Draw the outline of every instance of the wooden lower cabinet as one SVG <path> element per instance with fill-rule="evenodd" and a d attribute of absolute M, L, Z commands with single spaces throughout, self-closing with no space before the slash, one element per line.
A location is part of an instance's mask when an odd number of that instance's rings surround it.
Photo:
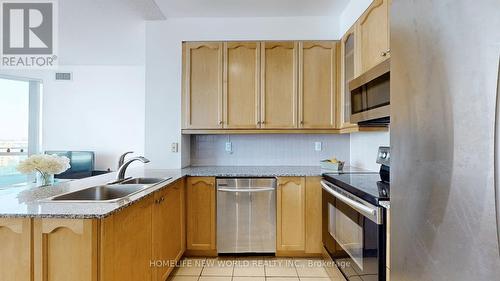
<path fill-rule="evenodd" d="M 147 280 L 151 280 L 152 272 L 152 267 L 150 263 L 152 260 L 152 223 L 153 197 L 150 196 L 127 208 L 126 208 L 115 214 L 105 218 L 101 222 L 100 245 L 100 281 L 121 280 L 119 281 Z"/>
<path fill-rule="evenodd" d="M 278 177 L 277 202 L 277 249 L 276 256 L 320 256 L 322 252 L 322 248 L 321 229 L 322 225 L 321 218 L 321 194 L 320 177 Z"/>
<path fill-rule="evenodd" d="M 0 218 L 0 243 L 1 247 L 0 254 L 0 280 L 32 281 L 33 270 L 31 261 L 31 257 L 33 249 L 32 244 L 32 220 L 28 218 Z"/>
<path fill-rule="evenodd" d="M 276 247 L 277 253 L 281 252 L 296 251 L 305 251 L 305 177 L 278 177 L 277 198 L 277 243 Z"/>
<path fill-rule="evenodd" d="M 164 190 L 156 193 L 154 197 L 153 218 L 153 255 L 156 266 L 154 266 L 154 275 L 153 280 L 166 280 L 174 268 L 175 262 L 181 258 L 185 250 L 185 217 L 184 213 L 185 203 L 185 192 L 184 194 L 185 183 L 184 178 L 173 184 L 170 188 Z"/>
<path fill-rule="evenodd" d="M 34 281 L 65 281 L 69 280 L 82 281 L 94 281 L 98 280 L 98 221 L 90 219 L 47 219 L 43 218 L 33 220 L 34 227 L 33 234 L 34 256 L 33 255 L 34 268 Z"/>
<path fill-rule="evenodd" d="M 305 252 L 312 254 L 321 254 L 323 249 L 322 236 L 322 188 L 320 182 L 322 177 L 306 177 L 306 198 L 305 209 L 306 207 L 305 216 L 306 221 L 305 224 L 306 237 L 305 244 Z"/>
<path fill-rule="evenodd" d="M 187 253 L 191 255 L 205 255 L 212 256 L 217 254 L 216 249 L 216 198 L 215 177 L 188 177 L 186 187 L 186 195 L 187 207 L 186 211 L 187 219 Z"/>
<path fill-rule="evenodd" d="M 176 262 L 181 258 L 185 250 L 185 180 L 180 179 L 167 187 L 107 217 L 100 219 L 25 218 L 0 218 L 0 280 L 33 281 L 107 281 L 166 280 Z"/>

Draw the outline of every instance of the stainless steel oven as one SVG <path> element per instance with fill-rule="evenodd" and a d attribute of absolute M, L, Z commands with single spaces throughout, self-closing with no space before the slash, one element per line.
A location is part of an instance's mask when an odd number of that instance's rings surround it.
<path fill-rule="evenodd" d="M 322 183 L 322 208 L 323 228 L 322 235 L 325 248 L 329 254 L 336 263 L 347 280 L 385 280 L 386 276 L 385 266 L 386 228 L 384 222 L 384 208 L 374 205 L 323 179 Z"/>

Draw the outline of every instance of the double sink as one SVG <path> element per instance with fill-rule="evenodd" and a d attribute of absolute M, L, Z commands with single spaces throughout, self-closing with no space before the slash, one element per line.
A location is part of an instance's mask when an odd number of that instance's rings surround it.
<path fill-rule="evenodd" d="M 44 200 L 46 202 L 72 202 L 76 203 L 83 202 L 116 202 L 128 198 L 133 195 L 152 187 L 172 179 L 171 178 L 132 178 L 112 183 L 92 187 L 55 196 Z"/>

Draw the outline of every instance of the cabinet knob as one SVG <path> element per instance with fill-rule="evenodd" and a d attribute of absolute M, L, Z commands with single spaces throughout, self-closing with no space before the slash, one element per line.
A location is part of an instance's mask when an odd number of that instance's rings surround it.
<path fill-rule="evenodd" d="M 381 56 L 383 57 L 387 56 L 387 52 L 381 52 Z"/>
<path fill-rule="evenodd" d="M 223 123 L 223 121 L 219 121 L 219 124 L 222 125 Z"/>
<path fill-rule="evenodd" d="M 304 125 L 304 121 L 300 121 L 300 124 L 303 125 Z"/>
<path fill-rule="evenodd" d="M 262 121 L 261 124 L 265 124 L 265 121 Z"/>
<path fill-rule="evenodd" d="M 262 123 L 259 121 L 258 120 L 257 125 L 260 125 Z"/>

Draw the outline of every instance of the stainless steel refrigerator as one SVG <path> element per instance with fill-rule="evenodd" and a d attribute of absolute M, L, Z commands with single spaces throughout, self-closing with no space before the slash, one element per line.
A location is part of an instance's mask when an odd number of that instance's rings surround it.
<path fill-rule="evenodd" d="M 499 165 L 495 166 L 495 130 L 500 128 L 496 123 L 499 70 L 500 42 L 500 0 L 393 0 L 391 12 L 391 223 L 391 281 L 462 280 L 500 280 L 499 219 L 499 189 L 495 187 L 495 172 L 500 180 Z"/>

